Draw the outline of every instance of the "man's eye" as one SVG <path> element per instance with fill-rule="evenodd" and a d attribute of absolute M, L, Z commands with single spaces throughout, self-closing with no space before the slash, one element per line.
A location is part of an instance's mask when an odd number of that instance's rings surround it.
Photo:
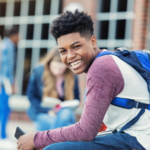
<path fill-rule="evenodd" d="M 60 52 L 61 54 L 66 52 L 66 50 L 61 50 Z"/>
<path fill-rule="evenodd" d="M 80 45 L 76 45 L 78 46 L 75 46 L 72 48 L 76 49 L 80 47 Z"/>

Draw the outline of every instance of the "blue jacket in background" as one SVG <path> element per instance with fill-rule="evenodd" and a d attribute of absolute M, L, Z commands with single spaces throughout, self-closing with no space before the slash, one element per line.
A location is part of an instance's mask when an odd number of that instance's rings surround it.
<path fill-rule="evenodd" d="M 14 82 L 14 75 L 15 63 L 16 51 L 15 53 L 16 46 L 14 44 L 9 38 L 5 37 L 2 42 L 0 46 L 0 84 L 4 84 L 3 83 L 4 78 L 8 78 L 11 84 L 15 83 Z"/>
<path fill-rule="evenodd" d="M 40 66 L 35 67 L 33 70 L 29 80 L 27 89 L 27 93 L 26 93 L 27 95 L 31 105 L 27 112 L 29 117 L 30 117 L 31 120 L 35 121 L 36 119 L 37 114 L 42 113 L 46 113 L 51 109 L 47 108 L 44 108 L 40 106 L 43 94 L 43 87 L 44 87 L 43 85 L 42 78 L 44 70 L 44 66 L 42 65 L 38 65 Z M 79 95 L 78 78 L 76 74 L 75 76 L 74 93 L 74 98 L 79 100 Z M 63 83 L 62 87 L 64 85 Z"/>

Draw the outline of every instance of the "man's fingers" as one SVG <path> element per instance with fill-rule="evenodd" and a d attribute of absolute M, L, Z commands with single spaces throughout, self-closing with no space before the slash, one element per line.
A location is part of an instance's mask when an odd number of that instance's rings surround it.
<path fill-rule="evenodd" d="M 20 145 L 19 146 L 18 144 L 17 149 L 20 149 Z"/>
<path fill-rule="evenodd" d="M 18 139 L 17 144 L 18 144 L 17 149 L 20 150 L 21 146 L 20 147 L 20 143 Z"/>

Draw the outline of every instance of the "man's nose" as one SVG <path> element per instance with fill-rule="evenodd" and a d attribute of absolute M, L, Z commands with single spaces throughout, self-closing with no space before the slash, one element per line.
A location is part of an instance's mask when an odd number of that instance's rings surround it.
<path fill-rule="evenodd" d="M 74 54 L 73 50 L 69 50 L 68 53 L 68 57 L 67 55 L 68 59 L 71 59 L 75 57 L 75 52 Z"/>

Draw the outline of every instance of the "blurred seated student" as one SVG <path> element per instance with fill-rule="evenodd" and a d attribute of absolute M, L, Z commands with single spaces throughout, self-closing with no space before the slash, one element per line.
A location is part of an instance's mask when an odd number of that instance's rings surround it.
<path fill-rule="evenodd" d="M 62 101 L 66 101 L 76 99 L 80 100 L 79 99 L 79 93 L 78 80 L 77 76 L 72 73 L 72 71 L 67 68 L 61 61 L 59 52 L 57 47 L 52 49 L 48 52 L 48 53 L 33 70 L 28 83 L 27 91 L 27 95 L 31 105 L 27 112 L 29 117 L 35 124 L 36 130 L 38 131 L 42 131 L 70 125 L 75 123 L 76 119 L 74 114 L 72 110 L 68 108 L 60 108 L 54 111 L 55 110 L 50 110 L 50 108 L 44 108 L 40 105 L 42 101 L 45 97 L 50 97 L 59 99 Z"/>

